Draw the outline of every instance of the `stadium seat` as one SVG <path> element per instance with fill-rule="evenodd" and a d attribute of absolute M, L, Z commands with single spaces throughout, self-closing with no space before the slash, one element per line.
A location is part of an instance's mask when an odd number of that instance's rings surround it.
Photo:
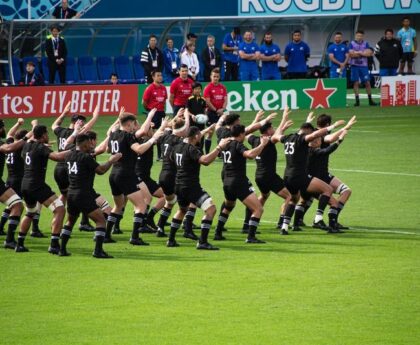
<path fill-rule="evenodd" d="M 44 78 L 46 84 L 48 84 L 49 80 L 49 74 L 48 59 L 47 57 L 43 57 L 41 60 L 41 64 L 42 74 Z M 55 80 L 55 84 L 59 84 L 60 82 L 59 75 L 60 74 L 56 73 Z"/>
<path fill-rule="evenodd" d="M 66 70 L 66 83 L 68 84 L 77 83 L 79 80 L 79 75 L 77 65 L 74 57 L 67 57 Z"/>
<path fill-rule="evenodd" d="M 111 74 L 114 73 L 114 69 L 113 62 L 111 58 L 112 57 L 105 56 L 101 56 L 103 57 L 97 57 L 96 61 L 97 65 L 98 72 L 99 78 L 102 81 L 109 81 Z"/>
<path fill-rule="evenodd" d="M 15 57 L 12 57 L 13 76 L 14 76 L 15 82 L 17 84 L 19 83 L 22 77 L 22 73 L 20 63 L 19 58 Z M 6 66 L 5 69 L 5 76 L 7 81 L 10 82 L 11 82 L 11 77 L 9 71 L 9 66 Z"/>
<path fill-rule="evenodd" d="M 78 63 L 80 75 L 80 81 L 86 83 L 93 83 L 98 82 L 98 78 L 97 69 L 94 63 L 94 61 L 92 57 L 88 56 L 83 56 L 78 58 Z"/>
<path fill-rule="evenodd" d="M 140 55 L 134 55 L 132 60 L 135 78 L 137 82 L 144 83 L 145 83 L 145 78 L 144 71 L 143 67 L 140 62 Z"/>
<path fill-rule="evenodd" d="M 22 60 L 23 73 L 24 71 L 25 73 L 26 65 L 29 62 L 33 62 L 35 65 L 35 73 L 40 73 L 39 62 L 38 58 L 36 57 L 24 57 Z"/>
<path fill-rule="evenodd" d="M 133 70 L 128 56 L 123 55 L 123 56 L 116 57 L 114 61 L 115 65 L 115 69 L 121 82 L 126 83 L 134 82 L 135 80 L 133 73 Z"/>

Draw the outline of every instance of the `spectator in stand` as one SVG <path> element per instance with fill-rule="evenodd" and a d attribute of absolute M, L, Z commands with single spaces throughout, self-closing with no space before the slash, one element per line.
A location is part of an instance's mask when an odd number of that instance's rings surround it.
<path fill-rule="evenodd" d="M 403 55 L 403 49 L 400 41 L 394 37 L 394 31 L 391 29 L 385 29 L 385 35 L 377 44 L 375 48 L 375 55 L 378 60 L 380 64 L 380 76 L 396 76 L 398 70 L 399 62 Z"/>
<path fill-rule="evenodd" d="M 110 84 L 113 85 L 118 85 L 119 83 L 119 79 L 117 74 L 116 73 L 112 73 L 110 77 Z"/>
<path fill-rule="evenodd" d="M 176 48 L 174 48 L 174 43 L 172 38 L 166 38 L 166 47 L 163 51 L 164 59 L 164 75 L 163 73 L 165 83 L 171 83 L 178 75 L 178 71 L 180 64 L 179 50 Z"/>
<path fill-rule="evenodd" d="M 63 84 L 65 83 L 66 69 L 66 64 L 67 50 L 65 42 L 63 38 L 59 36 L 59 28 L 56 26 L 51 26 L 51 35 L 47 38 L 46 43 L 45 50 L 46 48 L 46 54 L 48 58 L 49 78 L 49 83 L 54 85 L 55 76 L 57 72 L 59 73 L 60 83 Z"/>
<path fill-rule="evenodd" d="M 179 77 L 172 82 L 170 86 L 170 95 L 169 100 L 172 107 L 174 116 L 176 115 L 181 108 L 186 108 L 189 97 L 192 95 L 193 91 L 192 87 L 193 83 L 194 83 L 192 79 L 188 77 L 188 65 L 181 64 L 179 72 Z"/>
<path fill-rule="evenodd" d="M 258 62 L 260 58 L 260 49 L 253 39 L 252 31 L 247 30 L 244 34 L 243 41 L 239 45 L 240 69 L 240 73 L 241 81 L 254 81 L 259 80 Z"/>
<path fill-rule="evenodd" d="M 373 51 L 368 42 L 364 41 L 364 31 L 358 30 L 355 35 L 355 40 L 351 41 L 349 47 L 350 60 L 351 72 L 351 80 L 353 83 L 353 87 L 356 101 L 355 106 L 360 106 L 359 92 L 359 88 L 360 82 L 364 83 L 366 88 L 366 92 L 368 95 L 369 101 L 369 105 L 374 106 L 378 105 L 372 99 L 369 68 L 368 67 L 368 58 L 373 55 Z"/>
<path fill-rule="evenodd" d="M 286 46 L 285 51 L 285 59 L 288 64 L 287 67 L 287 73 L 288 79 L 302 79 L 306 78 L 307 72 L 307 62 L 310 56 L 310 49 L 308 45 L 302 40 L 302 34 L 300 30 L 294 30 L 292 37 L 292 41 Z"/>
<path fill-rule="evenodd" d="M 399 73 L 403 74 L 405 69 L 405 65 L 407 62 L 407 74 L 414 74 L 413 69 L 414 58 L 417 56 L 417 47 L 416 30 L 410 27 L 410 20 L 408 17 L 404 17 L 402 23 L 403 27 L 397 32 L 397 37 L 401 42 L 403 49 L 403 54 L 400 65 Z"/>
<path fill-rule="evenodd" d="M 198 36 L 193 33 L 188 33 L 186 39 L 186 41 L 181 48 L 180 53 L 181 54 L 186 50 L 189 43 L 194 43 L 192 44 L 196 45 L 197 37 Z"/>
<path fill-rule="evenodd" d="M 346 67 L 348 63 L 349 59 L 349 51 L 347 45 L 343 41 L 342 32 L 336 32 L 334 38 L 334 42 L 328 48 L 328 54 L 330 62 L 330 78 L 337 78 L 346 77 Z"/>
<path fill-rule="evenodd" d="M 41 86 L 45 85 L 44 80 L 41 74 L 35 72 L 35 63 L 31 61 L 28 61 L 26 65 L 26 72 L 23 76 L 19 84 L 19 85 L 30 86 Z"/>
<path fill-rule="evenodd" d="M 210 77 L 211 71 L 215 68 L 221 68 L 221 54 L 219 50 L 215 46 L 215 38 L 212 34 L 207 37 L 207 47 L 203 49 L 201 56 L 204 67 L 204 81 L 210 81 Z"/>
<path fill-rule="evenodd" d="M 81 14 L 76 11 L 68 6 L 68 0 L 62 0 L 61 6 L 57 6 L 54 10 L 52 16 L 55 19 L 69 19 L 73 18 L 77 19 L 80 18 Z"/>
<path fill-rule="evenodd" d="M 141 54 L 141 63 L 143 67 L 145 74 L 146 83 L 151 84 L 153 80 L 151 73 L 154 70 L 162 72 L 164 65 L 164 58 L 162 53 L 157 46 L 157 37 L 152 34 L 149 38 L 149 44 L 143 50 Z"/>
<path fill-rule="evenodd" d="M 191 79 L 195 81 L 196 80 L 200 70 L 200 67 L 197 55 L 196 56 L 195 49 L 196 47 L 194 43 L 190 42 L 189 44 L 188 42 L 186 49 L 181 55 L 181 64 L 187 65 L 188 69 L 188 74 Z"/>
<path fill-rule="evenodd" d="M 239 27 L 235 27 L 232 32 L 225 35 L 222 46 L 224 54 L 225 81 L 238 81 L 239 71 L 239 45 L 242 41 L 241 32 Z"/>
<path fill-rule="evenodd" d="M 261 57 L 262 65 L 262 80 L 280 80 L 281 76 L 279 68 L 279 63 L 281 59 L 281 51 L 279 46 L 273 43 L 272 36 L 271 32 L 266 32 L 264 36 L 264 41 L 260 48 Z"/>

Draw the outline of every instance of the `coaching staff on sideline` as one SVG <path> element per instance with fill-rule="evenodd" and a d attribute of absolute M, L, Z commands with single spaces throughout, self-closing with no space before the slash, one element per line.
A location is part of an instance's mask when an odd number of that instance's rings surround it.
<path fill-rule="evenodd" d="M 225 35 L 222 47 L 224 54 L 225 81 L 238 81 L 239 69 L 239 45 L 242 41 L 241 32 L 239 27 L 235 27 L 232 32 Z"/>
<path fill-rule="evenodd" d="M 163 71 L 164 63 L 164 59 L 163 54 L 157 46 L 157 37 L 152 34 L 149 38 L 149 44 L 143 50 L 141 54 L 141 63 L 144 69 L 145 77 L 147 83 L 150 84 L 154 81 L 153 80 L 151 73 L 154 70 L 159 71 Z"/>

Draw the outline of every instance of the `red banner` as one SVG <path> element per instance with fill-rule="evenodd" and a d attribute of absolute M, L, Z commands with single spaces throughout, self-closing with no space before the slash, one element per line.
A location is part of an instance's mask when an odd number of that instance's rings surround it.
<path fill-rule="evenodd" d="M 0 118 L 37 117 L 56 117 L 60 115 L 69 101 L 72 101 L 70 113 L 74 114 L 91 115 L 98 103 L 100 106 L 99 114 L 103 115 L 116 115 L 120 112 L 120 107 L 124 106 L 127 112 L 137 114 L 139 106 L 138 95 L 138 85 L 74 85 L 72 86 L 27 87 L 4 87 L 0 88 Z"/>

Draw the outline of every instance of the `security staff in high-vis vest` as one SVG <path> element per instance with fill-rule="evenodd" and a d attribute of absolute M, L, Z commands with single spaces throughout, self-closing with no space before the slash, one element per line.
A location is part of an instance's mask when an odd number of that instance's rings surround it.
<path fill-rule="evenodd" d="M 244 34 L 244 41 L 239 45 L 240 67 L 240 75 L 241 81 L 254 81 L 259 80 L 258 62 L 260 59 L 260 49 L 258 45 L 254 42 L 251 31 L 246 31 Z"/>

